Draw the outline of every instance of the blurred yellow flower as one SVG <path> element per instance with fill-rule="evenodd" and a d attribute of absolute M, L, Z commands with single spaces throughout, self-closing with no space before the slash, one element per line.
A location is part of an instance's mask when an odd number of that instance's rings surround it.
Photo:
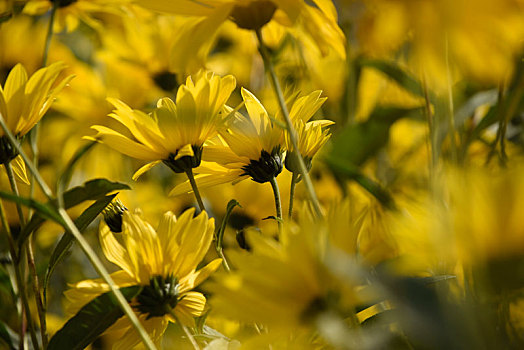
<path fill-rule="evenodd" d="M 479 169 L 453 170 L 446 179 L 449 201 L 449 214 L 451 223 L 450 227 L 456 238 L 459 258 L 469 264 L 481 264 L 490 260 L 520 257 L 524 256 L 524 222 L 521 214 L 524 203 L 524 182 L 522 181 L 523 171 L 522 166 L 514 168 L 497 170 Z"/>
<path fill-rule="evenodd" d="M 122 228 L 122 240 L 125 245 L 121 245 L 106 223 L 102 223 L 100 229 L 100 241 L 106 258 L 122 269 L 110 275 L 120 288 L 135 285 L 143 286 L 142 292 L 133 300 L 132 305 L 139 314 L 139 319 L 154 341 L 159 342 L 169 322 L 175 322 L 174 317 L 169 313 L 173 312 L 184 325 L 194 326 L 194 318 L 202 314 L 206 301 L 204 295 L 193 290 L 221 265 L 221 259 L 216 259 L 197 271 L 197 267 L 207 252 L 213 238 L 214 226 L 214 219 L 208 219 L 206 211 L 193 218 L 194 209 L 188 209 L 178 219 L 170 212 L 166 212 L 156 231 L 137 214 L 123 213 Z M 67 312 L 74 313 L 98 295 L 110 291 L 108 286 L 102 279 L 78 281 L 65 295 L 69 302 Z M 120 318 L 106 333 L 117 332 L 121 335 L 113 347 L 128 349 L 140 343 L 140 338 L 127 318 Z M 155 285 L 165 286 L 172 285 L 168 290 L 158 290 Z"/>
<path fill-rule="evenodd" d="M 335 271 L 344 264 L 349 270 L 348 259 L 338 259 L 339 255 L 330 244 L 330 231 L 337 229 L 347 233 L 346 241 L 352 241 L 351 246 L 356 247 L 356 230 L 347 231 L 348 217 L 336 219 L 330 222 L 316 220 L 304 210 L 298 225 L 288 222 L 279 242 L 254 230 L 247 231 L 247 241 L 250 248 L 250 252 L 230 250 L 226 252 L 232 268 L 232 273 L 223 275 L 213 285 L 215 292 L 210 302 L 215 313 L 248 323 L 255 322 L 268 328 L 269 332 L 292 331 L 295 335 L 297 330 L 315 329 L 322 321 L 322 317 L 334 310 L 345 315 L 355 311 L 351 308 L 364 297 L 366 292 L 362 293 L 356 287 L 360 284 L 358 276 L 340 278 Z M 349 258 L 353 262 L 354 255 Z"/>
<path fill-rule="evenodd" d="M 232 115 L 224 130 L 220 131 L 220 139 L 211 141 L 204 151 L 203 156 L 204 163 L 195 170 L 198 174 L 195 178 L 199 188 L 207 187 L 230 182 L 237 182 L 250 177 L 255 181 L 261 183 L 268 182 L 282 172 L 283 145 L 284 137 L 283 129 L 272 121 L 264 107 L 256 97 L 246 89 L 242 88 L 241 92 L 249 117 L 244 116 L 240 113 L 231 110 Z M 189 181 L 178 185 L 171 191 L 170 195 L 177 195 L 185 193 L 190 190 Z"/>
<path fill-rule="evenodd" d="M 177 52 L 173 52 L 173 68 L 177 71 L 183 72 L 196 70 L 202 66 L 209 51 L 218 29 L 226 20 L 231 19 L 240 29 L 260 30 L 269 22 L 274 21 L 286 28 L 288 33 L 300 40 L 302 35 L 306 35 L 312 38 L 323 54 L 327 54 L 330 50 L 336 51 L 338 55 L 345 58 L 345 37 L 338 25 L 336 9 L 330 0 L 314 0 L 314 6 L 300 0 L 284 0 L 280 1 L 272 0 L 210 0 L 196 1 L 186 0 L 178 1 L 175 7 L 171 1 L 165 0 L 144 1 L 138 0 L 140 5 L 153 10 L 194 17 L 180 33 L 176 45 Z"/>
<path fill-rule="evenodd" d="M 189 76 L 185 84 L 179 87 L 175 103 L 170 98 L 166 97 L 158 101 L 157 106 L 150 115 L 138 110 L 134 110 L 121 101 L 114 99 L 108 99 L 117 109 L 110 116 L 117 120 L 129 130 L 135 139 L 135 141 L 114 130 L 104 126 L 92 126 L 98 133 L 95 138 L 99 138 L 106 144 L 122 153 L 134 158 L 151 161 L 135 173 L 134 179 L 162 161 L 176 172 L 185 172 L 189 168 L 197 167 L 200 163 L 203 145 L 209 139 L 216 135 L 223 122 L 223 117 L 220 112 L 235 87 L 235 80 L 231 75 L 222 78 L 209 73 L 202 72 L 193 79 Z"/>
<path fill-rule="evenodd" d="M 417 65 L 414 70 L 418 73 L 423 72 L 428 82 L 442 88 L 447 86 L 447 69 L 484 83 L 499 84 L 507 75 L 512 73 L 515 58 L 520 54 L 524 32 L 524 10 L 522 2 L 518 0 L 481 0 L 473 2 L 466 0 L 420 1 L 364 0 L 365 11 L 357 23 L 359 43 L 364 51 L 373 55 L 382 55 L 390 53 L 406 42 L 412 42 L 410 55 Z"/>
<path fill-rule="evenodd" d="M 130 3 L 130 0 L 29 0 L 23 9 L 24 13 L 31 15 L 42 15 L 51 10 L 53 5 L 57 6 L 57 18 L 54 25 L 54 31 L 59 32 L 63 30 L 72 31 L 76 29 L 81 21 L 95 29 L 101 29 L 101 22 L 95 18 L 94 14 L 101 13 L 109 13 L 120 16 L 122 15 L 121 6 L 126 3 Z"/>

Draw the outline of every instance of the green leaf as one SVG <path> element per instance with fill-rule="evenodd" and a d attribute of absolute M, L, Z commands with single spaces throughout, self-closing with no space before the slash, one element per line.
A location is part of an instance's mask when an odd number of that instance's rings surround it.
<path fill-rule="evenodd" d="M 8 273 L 3 266 L 0 266 L 0 293 L 5 293 L 11 296 L 15 296 L 15 293 L 12 287 L 11 279 L 10 278 Z"/>
<path fill-rule="evenodd" d="M 1 340 L 7 345 L 8 349 L 15 349 L 17 348 L 13 345 L 18 342 L 18 337 L 15 332 L 14 332 L 2 321 L 0 321 L 0 340 Z"/>
<path fill-rule="evenodd" d="M 116 182 L 112 182 L 103 178 L 101 179 L 96 179 L 85 182 L 82 186 L 75 187 L 69 190 L 64 193 L 64 207 L 67 209 L 77 205 L 87 200 L 96 200 L 111 192 L 121 190 L 129 190 L 130 188 L 127 184 Z"/>
<path fill-rule="evenodd" d="M 389 192 L 382 186 L 361 172 L 359 168 L 355 166 L 343 159 L 333 156 L 328 156 L 323 158 L 327 165 L 331 168 L 333 172 L 345 178 L 353 180 L 356 182 L 381 202 L 385 206 L 391 208 L 395 207 L 393 199 Z"/>
<path fill-rule="evenodd" d="M 60 176 L 57 186 L 59 194 L 63 192 L 63 191 L 69 183 L 71 179 L 74 168 L 77 163 L 90 149 L 94 147 L 97 143 L 96 141 L 92 141 L 80 148 L 71 159 L 66 166 L 64 170 Z"/>
<path fill-rule="evenodd" d="M 383 73 L 396 82 L 402 87 L 409 92 L 420 97 L 424 97 L 424 90 L 420 82 L 408 73 L 406 72 L 397 65 L 391 62 L 381 60 L 373 59 L 361 59 L 360 62 L 361 66 L 373 68 Z"/>
<path fill-rule="evenodd" d="M 56 222 L 62 225 L 63 222 L 60 216 L 54 207 L 53 207 L 48 204 L 41 203 L 33 199 L 19 196 L 6 192 L 0 190 L 0 198 L 8 200 L 36 210 L 38 214 L 45 218 Z"/>
<path fill-rule="evenodd" d="M 43 283 L 43 291 L 44 303 L 46 303 L 47 297 L 47 288 L 49 280 L 55 268 L 69 252 L 69 249 L 72 245 L 75 237 L 68 232 L 65 232 L 53 251 L 49 261 Z M 94 221 L 99 214 L 106 208 L 117 195 L 116 193 L 112 195 L 106 196 L 98 200 L 85 210 L 74 222 L 79 231 L 82 232 L 87 228 L 90 223 Z"/>
<path fill-rule="evenodd" d="M 113 293 L 107 292 L 97 297 L 83 307 L 77 314 L 67 321 L 65 325 L 51 338 L 48 347 L 49 350 L 76 349 L 83 349 L 90 344 L 108 328 L 124 315 Z M 138 286 L 132 286 L 119 289 L 128 302 L 141 293 L 142 287 Z"/>
<path fill-rule="evenodd" d="M 64 208 L 68 209 L 88 200 L 97 200 L 114 191 L 131 189 L 127 184 L 116 182 L 112 182 L 106 179 L 95 179 L 86 182 L 81 186 L 75 187 L 65 192 L 63 196 L 64 202 Z M 18 246 L 21 247 L 30 234 L 40 227 L 46 219 L 36 214 L 23 229 L 17 239 Z"/>
<path fill-rule="evenodd" d="M 223 236 L 225 231 L 226 226 L 233 209 L 237 206 L 241 208 L 242 207 L 238 201 L 234 199 L 231 199 L 228 203 L 226 209 L 226 213 L 218 230 L 216 233 L 216 245 L 217 249 L 222 249 Z"/>
<path fill-rule="evenodd" d="M 423 110 L 419 108 L 376 107 L 367 121 L 359 123 L 346 125 L 342 130 L 333 137 L 330 154 L 357 166 L 361 165 L 386 145 L 389 138 L 389 129 L 398 119 L 415 115 L 420 115 Z"/>

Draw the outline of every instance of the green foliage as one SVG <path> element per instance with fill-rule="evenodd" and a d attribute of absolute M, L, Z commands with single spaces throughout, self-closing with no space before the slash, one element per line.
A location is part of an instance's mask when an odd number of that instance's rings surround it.
<path fill-rule="evenodd" d="M 46 303 L 47 297 L 47 289 L 50 278 L 55 268 L 65 257 L 68 253 L 70 248 L 74 242 L 74 236 L 68 232 L 64 232 L 60 240 L 57 244 L 51 255 L 43 282 L 43 291 L 44 303 Z M 87 228 L 90 223 L 94 221 L 99 214 L 106 208 L 117 195 L 116 193 L 112 195 L 106 196 L 98 200 L 85 210 L 74 222 L 79 231 L 82 232 Z"/>
<path fill-rule="evenodd" d="M 88 200 L 97 200 L 102 198 L 110 192 L 129 189 L 129 186 L 125 184 L 117 182 L 112 182 L 106 179 L 95 179 L 86 182 L 81 186 L 74 187 L 63 194 L 63 204 L 65 209 L 68 209 Z M 41 212 L 37 209 L 38 215 L 34 215 L 32 218 L 23 229 L 17 239 L 18 246 L 21 247 L 30 234 L 40 227 L 44 223 L 45 219 L 49 219 L 49 217 L 45 216 L 46 212 Z M 40 204 L 43 208 L 52 211 L 57 216 L 55 209 L 51 209 L 51 205 L 56 205 L 56 200 L 52 203 Z M 59 216 L 57 220 L 61 220 Z M 62 221 L 56 221 L 60 223 Z"/>
<path fill-rule="evenodd" d="M 80 311 L 74 316 L 50 339 L 48 350 L 77 349 L 83 349 L 90 344 L 108 328 L 124 315 L 112 292 L 107 292 L 97 297 L 80 309 Z M 130 301 L 139 294 L 142 288 L 139 286 L 133 286 L 120 289 L 127 301 Z"/>

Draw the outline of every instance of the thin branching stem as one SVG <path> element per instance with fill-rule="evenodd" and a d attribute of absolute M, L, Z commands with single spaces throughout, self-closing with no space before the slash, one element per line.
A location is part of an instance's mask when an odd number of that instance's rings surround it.
<path fill-rule="evenodd" d="M 289 115 L 283 92 L 275 72 L 272 60 L 266 46 L 265 46 L 260 29 L 256 31 L 256 35 L 259 42 L 259 50 L 263 60 L 265 68 L 269 75 L 271 84 L 278 100 L 282 114 L 284 118 L 287 130 L 293 145 L 293 150 L 296 154 L 299 164 L 299 168 L 310 199 L 317 216 L 322 217 L 322 211 L 312 182 L 303 159 L 298 148 L 298 138 Z"/>
<path fill-rule="evenodd" d="M 201 211 L 205 211 L 205 207 L 203 202 L 197 185 L 195 179 L 194 175 L 191 168 L 186 169 L 186 174 L 189 180 L 193 190 L 194 195 Z"/>
<path fill-rule="evenodd" d="M 64 208 L 58 206 L 57 211 L 62 221 L 64 228 L 73 235 L 91 263 L 102 279 L 106 282 L 113 293 L 122 309 L 138 333 L 147 348 L 151 350 L 156 349 L 154 344 L 145 330 L 142 326 L 136 315 L 126 300 L 94 251 L 82 235 Z M 32 162 L 27 156 L 16 140 L 14 136 L 7 126 L 2 115 L 0 113 L 0 125 L 13 146 L 17 149 L 45 196 L 52 202 L 54 201 L 52 192 Z"/>

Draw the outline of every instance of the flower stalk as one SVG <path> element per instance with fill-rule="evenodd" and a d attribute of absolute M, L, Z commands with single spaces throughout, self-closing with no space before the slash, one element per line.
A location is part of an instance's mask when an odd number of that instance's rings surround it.
<path fill-rule="evenodd" d="M 186 174 L 190 182 L 194 195 L 199 206 L 200 211 L 205 211 L 205 207 L 203 202 L 196 182 L 191 167 L 187 167 L 186 172 Z"/>
<path fill-rule="evenodd" d="M 289 200 L 288 217 L 290 220 L 292 217 L 293 209 L 295 190 L 295 188 L 298 181 L 299 174 L 293 172 L 290 186 L 290 196 Z"/>
<path fill-rule="evenodd" d="M 270 181 L 273 191 L 275 202 L 277 219 L 279 231 L 280 235 L 282 232 L 282 227 L 283 221 L 282 208 L 280 196 L 280 193 L 276 177 L 271 177 Z"/>
<path fill-rule="evenodd" d="M 20 343 L 19 348 L 24 350 L 24 338 L 26 322 L 27 321 L 30 334 L 33 345 L 33 348 L 38 349 L 38 341 L 35 330 L 33 325 L 28 302 L 25 285 L 25 280 L 23 272 L 21 268 L 21 262 L 23 259 L 23 250 L 21 250 L 17 256 L 16 247 L 9 225 L 4 208 L 3 201 L 0 201 L 0 220 L 7 235 L 10 248 L 10 252 L 14 265 L 15 276 L 18 289 L 18 293 L 22 301 L 22 310 L 20 314 Z"/>
<path fill-rule="evenodd" d="M 40 325 L 40 330 L 42 341 L 42 347 L 45 349 L 48 343 L 47 334 L 47 329 L 45 311 L 40 291 L 40 286 L 35 263 L 31 237 L 30 237 L 25 247 L 27 260 L 32 280 L 33 293 L 34 293 Z M 19 196 L 19 191 L 16 182 L 14 173 L 10 161 L 4 164 L 11 188 L 12 192 L 17 196 Z M 26 223 L 22 208 L 20 204 L 16 202 L 16 205 L 21 227 L 25 227 Z"/>
<path fill-rule="evenodd" d="M 273 64 L 269 53 L 263 41 L 261 30 L 256 30 L 256 35 L 259 42 L 259 51 L 263 60 L 265 68 L 269 75 L 271 84 L 277 97 L 284 120 L 299 164 L 299 168 L 310 199 L 316 214 L 320 217 L 322 216 L 322 211 L 310 177 L 305 164 L 298 147 L 298 138 L 289 114 L 281 87 L 275 72 Z"/>

